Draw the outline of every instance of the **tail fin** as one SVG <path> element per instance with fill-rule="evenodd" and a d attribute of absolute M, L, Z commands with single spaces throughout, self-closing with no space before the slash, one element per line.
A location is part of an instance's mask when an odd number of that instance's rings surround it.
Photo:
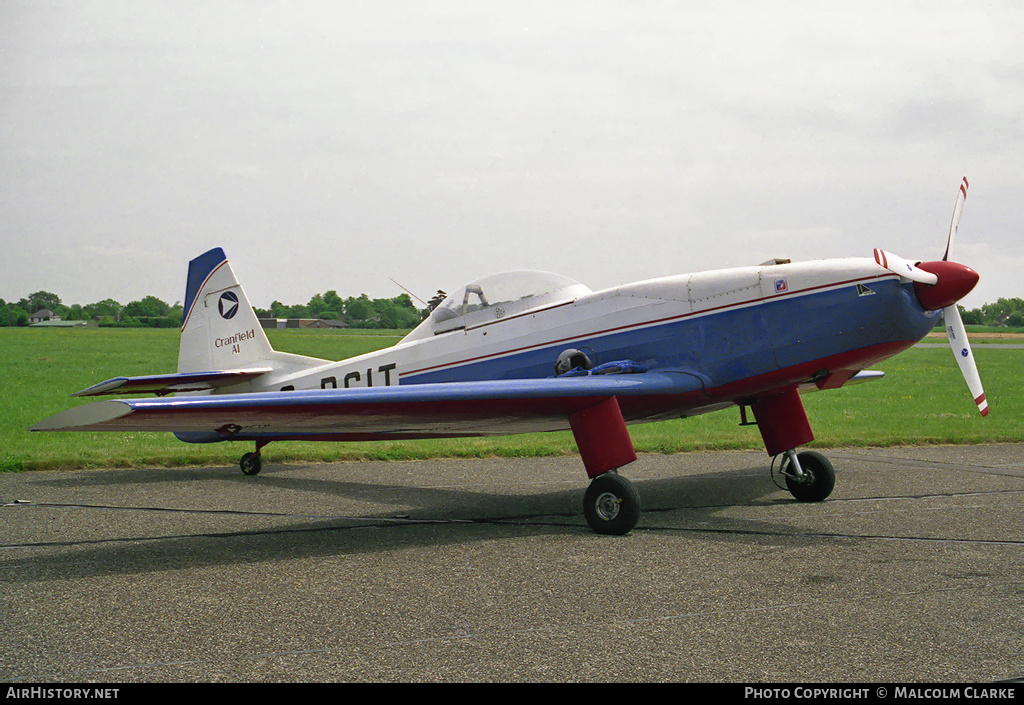
<path fill-rule="evenodd" d="M 179 352 L 178 373 L 244 369 L 257 366 L 286 367 L 290 368 L 314 366 L 325 362 L 314 358 L 304 358 L 274 351 L 246 295 L 238 281 L 222 248 L 214 248 L 192 260 L 189 265 Z"/>

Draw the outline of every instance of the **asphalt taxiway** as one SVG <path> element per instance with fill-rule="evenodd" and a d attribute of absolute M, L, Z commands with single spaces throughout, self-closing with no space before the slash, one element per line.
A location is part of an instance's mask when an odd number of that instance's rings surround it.
<path fill-rule="evenodd" d="M 279 465 L 268 448 L 265 470 L 253 479 L 231 467 L 38 472 L 0 475 L 0 682 L 271 681 L 509 681 L 988 682 L 1024 676 L 1024 445 L 978 446 L 823 450 L 837 467 L 837 489 L 824 504 L 800 504 L 772 483 L 765 454 L 752 451 L 643 456 L 622 472 L 636 482 L 645 508 L 638 527 L 623 538 L 594 535 L 581 517 L 585 477 L 578 458 L 515 459 Z"/>

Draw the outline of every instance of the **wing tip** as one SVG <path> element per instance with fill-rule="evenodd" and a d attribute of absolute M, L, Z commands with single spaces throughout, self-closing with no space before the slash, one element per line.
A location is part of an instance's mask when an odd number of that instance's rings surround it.
<path fill-rule="evenodd" d="M 28 431 L 67 431 L 88 430 L 93 427 L 99 426 L 127 415 L 133 412 L 131 406 L 121 401 L 112 400 L 95 402 L 63 411 L 44 419 L 29 427 Z"/>
<path fill-rule="evenodd" d="M 115 390 L 121 387 L 130 380 L 126 377 L 120 377 L 107 380 L 71 394 L 70 397 L 76 397 L 97 396 L 111 393 Z"/>

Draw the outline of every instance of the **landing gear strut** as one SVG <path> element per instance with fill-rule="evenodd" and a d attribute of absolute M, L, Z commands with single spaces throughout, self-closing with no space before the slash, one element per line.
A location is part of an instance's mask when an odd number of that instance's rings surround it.
<path fill-rule="evenodd" d="M 627 533 L 637 525 L 641 511 L 639 495 L 632 483 L 612 470 L 593 479 L 584 496 L 584 515 L 589 525 L 596 533 L 610 535 L 622 535 Z"/>
<path fill-rule="evenodd" d="M 640 517 L 640 502 L 638 493 L 630 482 L 617 474 L 616 469 L 634 461 L 637 457 L 628 433 L 617 399 L 613 396 L 571 414 L 568 419 L 585 468 L 592 481 L 584 496 L 584 515 L 591 528 L 598 534 L 623 535 L 634 528 Z"/>
<path fill-rule="evenodd" d="M 781 454 L 785 455 L 780 471 L 786 479 L 786 487 L 797 500 L 803 502 L 820 502 L 829 496 L 835 486 L 835 472 L 830 462 L 820 453 L 809 451 L 798 453 L 794 449 L 814 439 L 797 387 L 791 386 L 758 399 L 752 407 L 758 427 L 764 441 L 767 453 L 774 458 Z"/>

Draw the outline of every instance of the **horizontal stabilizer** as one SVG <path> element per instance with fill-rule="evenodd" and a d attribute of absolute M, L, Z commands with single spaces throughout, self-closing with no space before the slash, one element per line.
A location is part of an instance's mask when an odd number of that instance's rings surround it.
<path fill-rule="evenodd" d="M 186 396 L 169 399 L 130 399 L 96 402 L 62 412 L 32 426 L 33 431 L 152 431 L 207 435 L 207 440 L 327 436 L 337 440 L 390 437 L 418 438 L 500 434 L 568 428 L 567 416 L 611 396 L 617 397 L 626 420 L 638 420 L 695 405 L 686 396 L 697 393 L 704 400 L 702 380 L 691 374 L 649 373 L 641 374 L 407 385 L 379 387 Z"/>
<path fill-rule="evenodd" d="M 99 396 L 117 394 L 155 394 L 160 396 L 177 392 L 200 391 L 238 384 L 254 379 L 272 370 L 272 368 L 256 368 L 258 369 L 228 370 L 113 378 L 70 395 L 76 397 Z"/>

